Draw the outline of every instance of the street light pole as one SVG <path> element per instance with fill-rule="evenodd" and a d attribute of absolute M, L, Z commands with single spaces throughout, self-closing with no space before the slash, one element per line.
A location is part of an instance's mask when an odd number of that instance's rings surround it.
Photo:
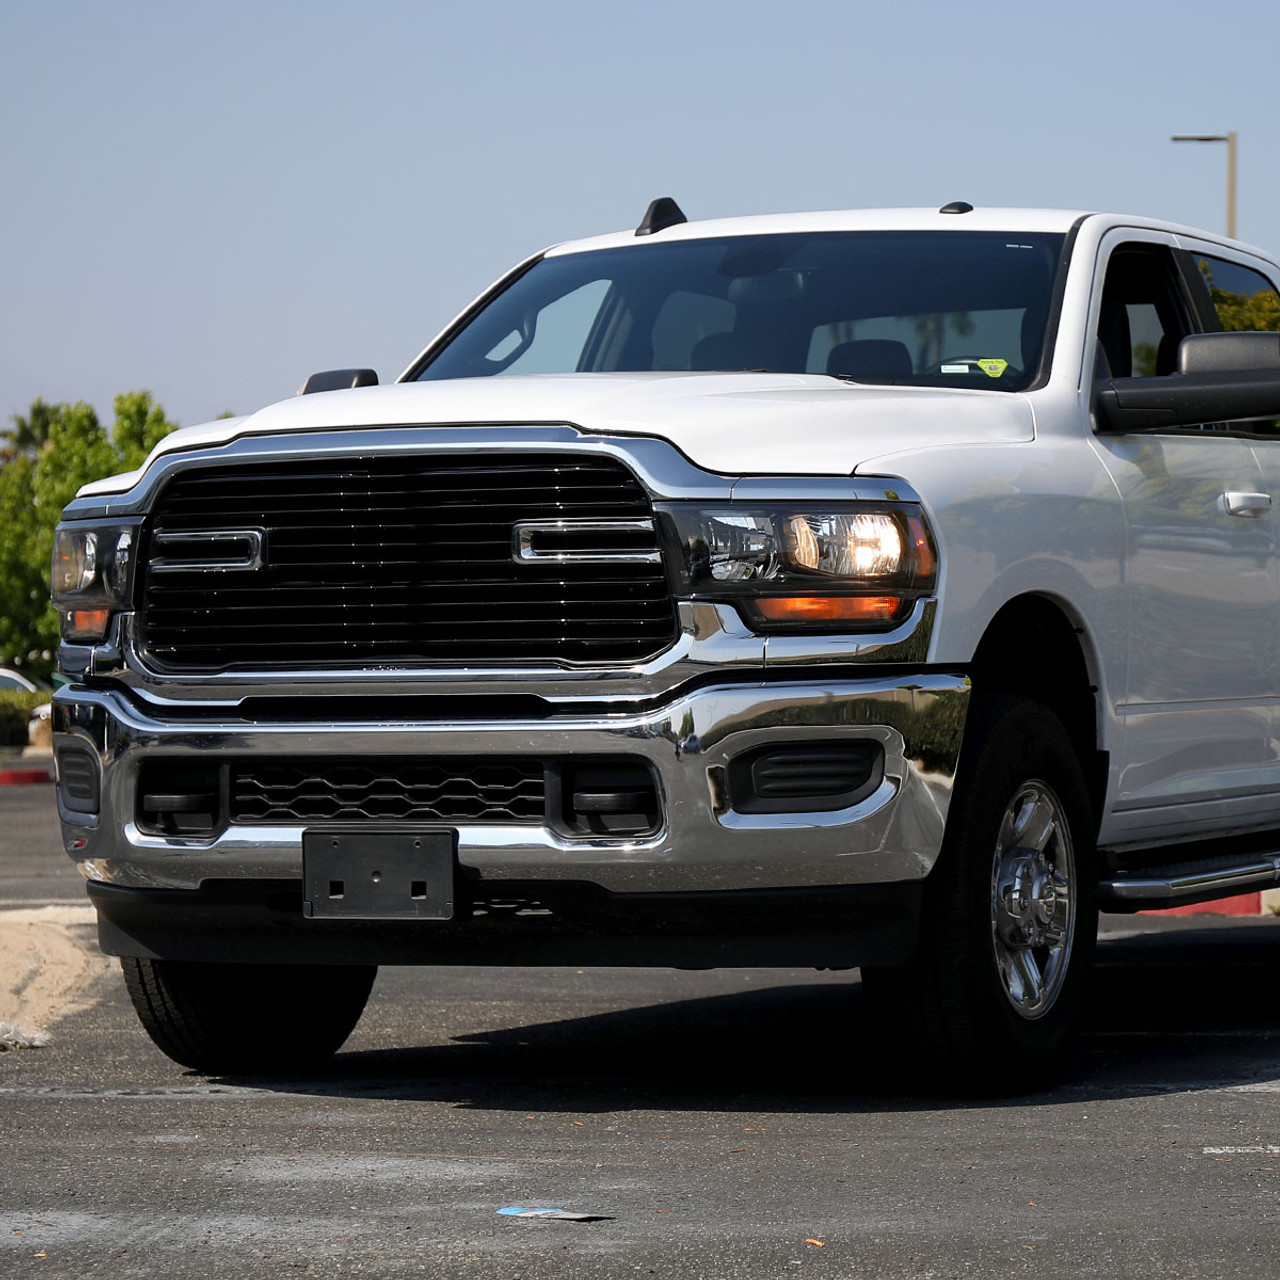
<path fill-rule="evenodd" d="M 1187 142 L 1226 143 L 1227 149 L 1227 234 L 1229 238 L 1237 238 L 1237 172 L 1238 136 L 1235 130 L 1221 135 L 1173 135 L 1170 140 L 1177 142 Z"/>
<path fill-rule="evenodd" d="M 1227 142 L 1227 235 L 1234 240 L 1237 236 L 1237 159 L 1238 155 L 1237 134 L 1234 130 L 1226 134 Z"/>

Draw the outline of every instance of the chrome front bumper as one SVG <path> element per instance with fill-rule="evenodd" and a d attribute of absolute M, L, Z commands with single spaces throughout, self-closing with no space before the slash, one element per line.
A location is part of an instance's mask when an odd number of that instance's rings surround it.
<path fill-rule="evenodd" d="M 968 698 L 968 681 L 952 675 L 906 674 L 898 677 L 712 684 L 674 695 L 660 707 L 585 717 L 570 710 L 549 719 L 432 723 L 234 723 L 207 706 L 199 721 L 167 719 L 116 689 L 69 686 L 55 697 L 55 748 L 88 746 L 101 767 L 101 806 L 97 816 L 72 812 L 60 803 L 65 848 L 87 879 L 128 889 L 196 889 L 206 880 L 296 880 L 302 876 L 302 826 L 231 826 L 211 840 L 145 834 L 135 821 L 139 767 L 150 758 L 327 756 L 480 757 L 621 756 L 646 759 L 656 775 L 664 818 L 657 834 L 641 839 L 567 838 L 541 825 L 459 825 L 458 862 L 487 881 L 577 881 L 622 894 L 797 888 L 918 881 L 928 873 L 940 849 Z M 876 739 L 885 749 L 885 777 L 875 792 L 856 806 L 831 812 L 739 813 L 726 804 L 725 772 L 732 757 L 758 746 L 845 739 Z"/>

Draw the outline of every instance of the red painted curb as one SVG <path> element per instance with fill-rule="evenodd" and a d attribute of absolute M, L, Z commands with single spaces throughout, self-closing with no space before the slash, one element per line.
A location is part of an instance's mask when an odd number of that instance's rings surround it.
<path fill-rule="evenodd" d="M 44 768 L 29 768 L 0 769 L 0 786 L 9 785 L 20 785 L 43 784 L 52 782 L 52 776 L 49 770 Z"/>
<path fill-rule="evenodd" d="M 1260 891 L 1217 900 L 1167 909 L 1141 912 L 1140 914 L 1163 915 L 1182 915 L 1209 914 L 1247 916 L 1257 916 L 1262 914 L 1262 901 Z"/>

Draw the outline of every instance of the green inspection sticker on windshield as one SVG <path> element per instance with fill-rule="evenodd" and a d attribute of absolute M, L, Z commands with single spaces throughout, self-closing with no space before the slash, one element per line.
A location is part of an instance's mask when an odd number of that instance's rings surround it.
<path fill-rule="evenodd" d="M 1008 367 L 1008 361 L 998 358 L 986 358 L 977 361 L 978 367 L 991 378 L 999 378 Z"/>

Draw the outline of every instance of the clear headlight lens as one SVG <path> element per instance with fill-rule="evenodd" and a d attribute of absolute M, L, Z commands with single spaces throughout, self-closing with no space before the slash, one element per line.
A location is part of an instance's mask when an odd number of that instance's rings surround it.
<path fill-rule="evenodd" d="M 65 530 L 59 530 L 55 535 L 54 554 L 52 570 L 52 592 L 55 599 L 83 590 L 92 585 L 97 571 L 97 532 L 87 530 L 78 534 Z"/>
<path fill-rule="evenodd" d="M 855 514 L 736 515 L 707 512 L 699 533 L 706 545 L 712 579 L 720 581 L 774 580 L 787 571 L 845 578 L 870 578 L 896 574 L 903 566 L 904 536 L 892 515 L 883 513 Z"/>
<path fill-rule="evenodd" d="M 140 519 L 129 521 L 60 525 L 55 533 L 51 571 L 51 595 L 60 615 L 62 639 L 78 643 L 97 642 L 104 638 L 112 614 L 129 607 Z"/>
<path fill-rule="evenodd" d="M 686 598 L 730 598 L 759 629 L 822 628 L 840 630 L 891 625 L 909 611 L 914 600 L 934 590 L 936 561 L 931 540 L 919 509 L 908 505 L 826 504 L 813 508 L 708 507 L 686 502 L 659 505 L 668 540 L 679 547 L 677 594 Z"/>

